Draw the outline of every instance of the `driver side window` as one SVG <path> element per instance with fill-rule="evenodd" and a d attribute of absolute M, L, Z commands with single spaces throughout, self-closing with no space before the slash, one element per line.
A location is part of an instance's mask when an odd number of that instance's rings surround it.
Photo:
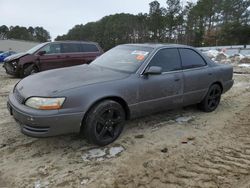
<path fill-rule="evenodd" d="M 55 44 L 51 43 L 53 44 L 49 44 L 45 46 L 41 49 L 38 51 L 45 51 L 47 55 L 48 54 L 54 54 L 61 53 L 61 45 L 56 43 Z"/>
<path fill-rule="evenodd" d="M 150 63 L 149 62 L 149 66 L 158 66 L 162 68 L 162 72 L 167 72 L 172 71 L 181 70 L 181 63 L 179 54 L 177 49 L 161 49 L 163 50 L 159 50 L 152 59 Z"/>

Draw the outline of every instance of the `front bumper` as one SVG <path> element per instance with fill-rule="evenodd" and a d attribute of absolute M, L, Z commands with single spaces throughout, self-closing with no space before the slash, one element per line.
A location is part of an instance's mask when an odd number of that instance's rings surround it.
<path fill-rule="evenodd" d="M 58 110 L 52 110 L 48 111 L 32 109 L 18 102 L 12 92 L 7 102 L 7 107 L 10 113 L 19 124 L 22 132 L 26 135 L 34 137 L 46 137 L 64 134 L 71 133 L 79 133 L 84 113 L 80 112 L 81 113 L 76 113 L 60 114 Z"/>
<path fill-rule="evenodd" d="M 8 74 L 15 76 L 19 76 L 19 68 L 14 66 L 11 62 L 4 62 L 3 66 L 7 74 Z"/>

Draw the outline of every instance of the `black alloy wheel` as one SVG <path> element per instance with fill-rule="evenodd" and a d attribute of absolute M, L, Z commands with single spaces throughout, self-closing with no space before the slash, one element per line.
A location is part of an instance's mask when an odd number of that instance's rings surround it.
<path fill-rule="evenodd" d="M 99 103 L 92 108 L 88 114 L 85 121 L 83 125 L 83 131 L 84 135 L 90 143 L 93 143 L 102 146 L 106 145 L 112 142 L 117 139 L 121 132 L 122 132 L 125 120 L 125 113 L 123 107 L 118 103 L 114 101 L 110 100 L 106 100 Z"/>
<path fill-rule="evenodd" d="M 217 84 L 213 84 L 215 85 L 212 85 L 209 89 L 207 94 L 203 100 L 199 105 L 199 106 L 203 111 L 207 112 L 211 112 L 215 110 L 218 106 L 220 102 L 222 91 L 221 87 Z"/>

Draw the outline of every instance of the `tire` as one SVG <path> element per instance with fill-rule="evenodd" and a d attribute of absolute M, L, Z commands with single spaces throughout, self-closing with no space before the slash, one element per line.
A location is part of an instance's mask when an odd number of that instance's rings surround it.
<path fill-rule="evenodd" d="M 211 112 L 215 110 L 218 106 L 220 102 L 222 92 L 222 88 L 217 84 L 213 84 L 209 89 L 205 97 L 199 105 L 199 108 L 204 111 L 207 112 Z"/>
<path fill-rule="evenodd" d="M 39 72 L 39 70 L 36 65 L 32 64 L 28 65 L 26 65 L 23 69 L 22 73 L 22 77 L 23 77 L 30 76 L 28 75 L 34 74 L 38 72 Z"/>
<path fill-rule="evenodd" d="M 83 122 L 83 126 L 82 133 L 89 143 L 95 144 L 100 146 L 104 146 L 109 144 L 111 143 L 118 138 L 122 131 L 124 126 L 125 118 L 125 113 L 123 107 L 118 103 L 114 101 L 110 100 L 106 100 L 99 103 L 92 108 L 91 109 L 87 115 L 87 116 Z"/>

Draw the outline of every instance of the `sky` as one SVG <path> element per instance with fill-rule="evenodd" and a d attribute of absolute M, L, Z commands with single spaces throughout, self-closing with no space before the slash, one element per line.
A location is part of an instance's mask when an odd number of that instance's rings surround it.
<path fill-rule="evenodd" d="M 149 3 L 154 0 L 85 0 L 26 0 L 0 0 L 0 25 L 14 26 L 18 25 L 27 27 L 31 26 L 33 27 L 37 26 L 41 26 L 45 29 L 50 32 L 52 39 L 59 35 L 66 34 L 68 31 L 70 29 L 77 24 L 87 24 L 85 23 L 96 21 L 107 15 L 118 13 L 126 13 L 137 14 L 141 12 L 148 13 L 149 9 Z M 157 0 L 164 7 L 166 0 Z M 184 4 L 187 0 L 183 0 Z"/>

